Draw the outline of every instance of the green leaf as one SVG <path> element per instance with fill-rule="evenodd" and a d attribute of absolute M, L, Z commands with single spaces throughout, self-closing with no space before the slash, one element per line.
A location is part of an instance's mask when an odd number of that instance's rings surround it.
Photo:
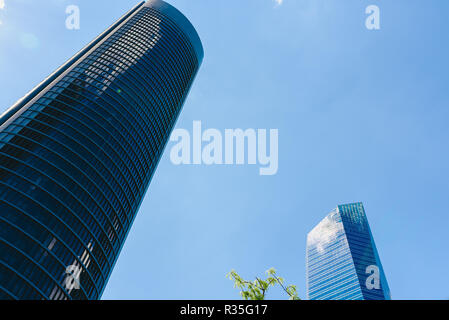
<path fill-rule="evenodd" d="M 285 278 L 277 277 L 275 268 L 271 268 L 265 272 L 269 276 L 265 279 L 261 279 L 257 277 L 252 281 L 248 281 L 243 279 L 234 269 L 225 276 L 234 282 L 234 287 L 240 289 L 240 294 L 243 299 L 248 300 L 264 300 L 267 292 L 270 286 L 274 287 L 279 284 L 289 297 L 289 300 L 302 300 L 298 297 L 297 288 L 295 285 L 291 285 L 284 287 Z"/>

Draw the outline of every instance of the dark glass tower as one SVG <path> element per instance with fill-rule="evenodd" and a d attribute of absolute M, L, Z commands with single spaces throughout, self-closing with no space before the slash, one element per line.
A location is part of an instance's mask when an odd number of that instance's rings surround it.
<path fill-rule="evenodd" d="M 203 58 L 202 44 L 195 30 L 188 20 L 175 8 L 160 0 L 140 3 L 0 117 L 0 299 L 98 299 L 102 293 L 164 149 Z"/>
<path fill-rule="evenodd" d="M 307 252 L 306 256 L 307 282 L 307 295 L 310 300 L 391 300 L 389 288 L 362 203 L 354 203 L 352 204 L 340 205 L 321 221 L 307 236 Z"/>

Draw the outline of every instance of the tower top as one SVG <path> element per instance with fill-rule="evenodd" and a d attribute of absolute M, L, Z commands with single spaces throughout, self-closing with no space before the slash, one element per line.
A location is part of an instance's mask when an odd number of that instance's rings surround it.
<path fill-rule="evenodd" d="M 184 14 L 174 7 L 166 2 L 161 0 L 149 0 L 144 3 L 144 7 L 154 8 L 163 14 L 175 21 L 187 35 L 191 42 L 198 57 L 199 65 L 202 61 L 204 56 L 204 51 L 201 40 L 197 32 L 192 24 Z"/>

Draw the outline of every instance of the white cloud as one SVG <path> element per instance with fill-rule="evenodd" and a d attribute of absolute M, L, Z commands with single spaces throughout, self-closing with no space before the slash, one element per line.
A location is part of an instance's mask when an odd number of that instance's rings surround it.
<path fill-rule="evenodd" d="M 0 10 L 4 9 L 5 5 L 5 0 L 0 0 Z M 4 24 L 3 23 L 0 19 L 0 25 Z"/>
<path fill-rule="evenodd" d="M 341 233 L 344 229 L 343 225 L 341 221 L 337 221 L 335 217 L 338 213 L 335 209 L 315 227 L 307 236 L 307 244 L 310 246 L 314 246 L 321 255 L 328 244 L 335 240 L 339 233 Z"/>
<path fill-rule="evenodd" d="M 283 4 L 283 0 L 273 0 L 276 2 L 277 6 L 279 6 Z"/>

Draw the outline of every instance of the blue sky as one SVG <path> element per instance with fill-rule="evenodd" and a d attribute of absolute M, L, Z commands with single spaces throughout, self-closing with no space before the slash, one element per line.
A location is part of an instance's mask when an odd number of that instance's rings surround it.
<path fill-rule="evenodd" d="M 238 292 L 224 275 L 234 268 L 246 278 L 253 278 L 273 266 L 290 283 L 298 285 L 300 296 L 305 297 L 305 236 L 336 204 L 363 201 L 394 299 L 449 299 L 447 234 L 449 230 L 449 126 L 449 50 L 447 17 L 449 1 L 440 0 L 284 0 L 280 5 L 273 0 L 171 0 L 172 4 L 182 11 L 195 25 L 205 48 L 204 62 L 177 124 L 178 128 L 191 129 L 193 120 L 201 120 L 204 128 L 252 128 L 279 129 L 279 172 L 273 176 L 259 176 L 257 166 L 174 166 L 168 157 L 172 144 L 168 145 L 103 296 L 108 299 L 239 299 Z M 138 0 L 41 0 L 4 0 L 0 2 L 0 112 L 4 111 L 135 4 Z M 380 6 L 381 29 L 373 32 L 365 28 L 365 8 L 372 4 Z M 80 5 L 81 30 L 65 29 L 65 7 L 70 4 Z M 268 298 L 285 298 L 276 289 Z"/>

